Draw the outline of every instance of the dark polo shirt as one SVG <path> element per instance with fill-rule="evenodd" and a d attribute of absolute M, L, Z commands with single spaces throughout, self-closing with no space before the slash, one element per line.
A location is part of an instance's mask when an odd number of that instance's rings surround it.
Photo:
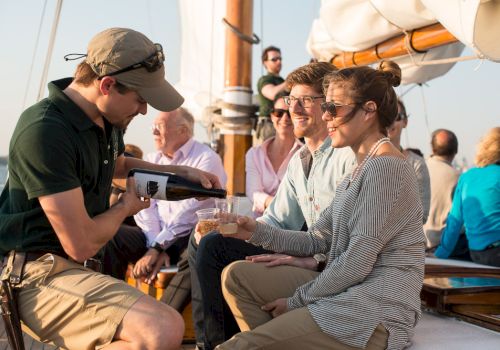
<path fill-rule="evenodd" d="M 280 84 L 284 82 L 284 80 L 282 77 L 271 74 L 268 74 L 261 77 L 258 81 L 257 85 L 259 104 L 260 102 L 259 116 L 269 116 L 271 111 L 273 107 L 273 101 L 268 99 L 262 94 L 262 90 L 264 86 L 270 84 L 275 86 Z"/>
<path fill-rule="evenodd" d="M 39 203 L 38 197 L 57 193 L 81 187 L 84 197 L 84 205 L 90 217 L 97 215 L 108 209 L 111 184 L 117 156 L 123 152 L 124 148 L 122 131 L 115 128 L 106 121 L 104 130 L 91 121 L 78 106 L 67 97 L 62 91 L 73 81 L 69 78 L 49 83 L 49 97 L 43 100 L 24 111 L 15 128 L 9 147 L 9 180 L 0 197 L 0 255 L 4 256 L 9 250 L 24 251 L 45 251 L 65 255 L 58 239 Z"/>

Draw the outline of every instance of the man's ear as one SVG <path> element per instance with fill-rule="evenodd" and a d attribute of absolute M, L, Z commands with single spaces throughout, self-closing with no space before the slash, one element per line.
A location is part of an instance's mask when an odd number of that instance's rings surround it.
<path fill-rule="evenodd" d="M 99 87 L 100 91 L 103 95 L 109 95 L 111 89 L 114 84 L 115 86 L 116 80 L 112 77 L 106 76 L 101 79 L 96 81 L 99 83 Z"/>

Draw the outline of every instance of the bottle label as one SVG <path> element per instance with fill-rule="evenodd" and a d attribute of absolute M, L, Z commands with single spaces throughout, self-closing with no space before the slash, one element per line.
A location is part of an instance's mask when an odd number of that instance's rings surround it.
<path fill-rule="evenodd" d="M 167 199 L 166 192 L 167 184 L 169 176 L 165 174 L 159 175 L 149 173 L 145 173 L 135 172 L 134 175 L 135 182 L 137 195 L 141 197 L 163 200 Z"/>

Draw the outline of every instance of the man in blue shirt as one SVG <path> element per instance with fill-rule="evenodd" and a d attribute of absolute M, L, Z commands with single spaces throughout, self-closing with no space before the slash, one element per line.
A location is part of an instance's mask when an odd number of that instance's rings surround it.
<path fill-rule="evenodd" d="M 333 149 L 322 114 L 320 104 L 325 101 L 322 89 L 322 78 L 334 69 L 329 63 L 312 63 L 297 69 L 288 76 L 286 82 L 291 94 L 284 99 L 289 106 L 296 138 L 304 138 L 305 144 L 290 160 L 287 171 L 274 199 L 259 220 L 281 228 L 296 230 L 314 225 L 322 211 L 329 206 L 335 194 L 335 190 L 345 174 L 349 172 L 355 161 L 354 155 L 350 149 Z M 192 272 L 192 303 L 198 348 L 211 349 L 240 331 L 222 296 L 220 278 L 223 268 L 233 261 L 244 259 L 248 256 L 270 253 L 266 258 L 274 264 L 292 264 L 298 266 L 316 266 L 320 259 L 311 257 L 303 258 L 292 257 L 273 253 L 240 240 L 224 237 L 217 233 L 212 233 L 202 238 L 197 248 L 196 233 L 191 239 L 189 246 L 189 260 Z"/>

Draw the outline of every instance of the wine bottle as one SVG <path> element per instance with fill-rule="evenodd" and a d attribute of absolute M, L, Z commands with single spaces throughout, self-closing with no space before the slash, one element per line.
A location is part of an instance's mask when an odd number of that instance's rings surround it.
<path fill-rule="evenodd" d="M 227 194 L 226 190 L 220 189 L 210 189 L 204 188 L 201 184 L 190 181 L 178 175 L 172 173 L 155 171 L 143 169 L 131 169 L 128 176 L 135 178 L 136 192 L 138 196 L 161 200 L 176 201 L 191 198 L 214 197 L 221 198 L 225 198 Z"/>

